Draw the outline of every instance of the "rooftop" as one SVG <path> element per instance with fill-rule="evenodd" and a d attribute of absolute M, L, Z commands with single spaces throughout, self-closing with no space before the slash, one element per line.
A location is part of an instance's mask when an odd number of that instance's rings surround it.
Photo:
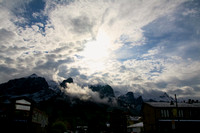
<path fill-rule="evenodd" d="M 146 102 L 144 103 L 151 105 L 149 106 L 158 107 L 176 107 L 176 103 L 175 102 L 172 104 L 169 102 Z M 200 103 L 177 103 L 177 106 L 180 107 L 193 107 L 200 108 Z"/>
<path fill-rule="evenodd" d="M 143 127 L 143 122 L 138 122 L 140 123 L 133 124 L 127 127 L 128 128 L 134 128 L 139 127 Z"/>

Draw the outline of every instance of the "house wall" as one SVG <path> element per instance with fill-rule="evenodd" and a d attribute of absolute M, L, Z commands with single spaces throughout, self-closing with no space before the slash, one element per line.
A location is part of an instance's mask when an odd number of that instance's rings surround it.
<path fill-rule="evenodd" d="M 16 99 L 12 99 L 10 103 L 8 105 L 6 104 L 0 103 L 0 127 L 1 131 L 10 132 L 30 133 L 45 133 L 47 130 L 47 125 L 46 123 L 45 127 L 40 127 L 43 125 L 32 122 L 33 108 L 31 101 L 27 100 L 23 98 L 20 98 Z M 16 105 L 21 105 L 20 107 Z M 47 118 L 48 121 L 48 116 L 46 116 Z"/>
<path fill-rule="evenodd" d="M 150 105 L 146 103 L 144 103 L 143 108 L 143 114 L 144 130 L 146 133 L 157 132 L 163 132 L 161 133 L 168 132 L 189 132 L 192 130 L 200 130 L 200 114 L 199 116 L 200 111 L 200 107 L 177 107 L 179 108 L 173 107 L 155 107 Z"/>
<path fill-rule="evenodd" d="M 156 122 L 156 110 L 149 105 L 145 103 L 144 102 L 143 109 L 143 119 L 144 127 L 144 131 L 147 132 L 147 133 L 152 131 L 152 132 L 156 130 L 156 126 L 155 128 Z"/>

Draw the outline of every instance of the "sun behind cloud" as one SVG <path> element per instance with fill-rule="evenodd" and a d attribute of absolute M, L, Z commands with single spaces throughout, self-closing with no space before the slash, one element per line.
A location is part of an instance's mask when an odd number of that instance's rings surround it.
<path fill-rule="evenodd" d="M 87 64 L 88 68 L 92 71 L 97 71 L 105 69 L 105 64 L 108 59 L 109 59 L 111 51 L 110 48 L 111 44 L 109 36 L 101 29 L 100 28 L 96 37 L 96 39 L 90 41 L 85 44 L 85 46 L 84 51 L 80 54 L 83 56 L 85 64 Z"/>
<path fill-rule="evenodd" d="M 89 41 L 89 42 L 85 44 L 85 48 L 83 52 L 83 55 L 86 59 L 91 60 L 97 60 L 95 61 L 100 60 L 106 58 L 109 56 L 109 46 L 110 42 L 109 37 L 103 30 L 99 30 L 99 31 L 95 40 Z"/>

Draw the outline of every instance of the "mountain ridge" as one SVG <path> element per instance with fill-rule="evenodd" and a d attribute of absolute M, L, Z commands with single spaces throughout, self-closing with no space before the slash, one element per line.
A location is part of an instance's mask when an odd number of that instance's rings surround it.
<path fill-rule="evenodd" d="M 43 77 L 41 77 L 36 74 L 32 74 L 32 75 L 25 77 L 14 79 L 12 79 L 7 82 L 0 84 L 0 95 L 23 95 L 24 93 L 29 94 L 37 93 L 38 92 L 42 90 L 46 92 L 47 94 L 47 91 L 51 91 L 53 93 L 61 93 L 62 89 L 61 90 L 62 87 L 66 89 L 67 89 L 67 83 L 72 84 L 74 83 L 72 78 L 71 77 L 65 80 L 64 80 L 59 84 L 52 80 L 53 81 L 45 81 L 47 80 Z M 99 93 L 100 98 L 102 98 L 102 99 L 106 97 L 111 98 L 117 98 L 119 102 L 121 98 L 124 97 L 125 99 L 123 101 L 125 100 L 128 104 L 135 104 L 135 99 L 138 99 L 133 96 L 136 95 L 136 93 L 131 92 L 127 92 L 126 94 L 121 94 L 120 95 L 116 97 L 113 88 L 109 85 L 100 85 L 96 84 L 98 85 L 88 85 L 88 88 L 95 92 Z M 169 96 L 165 91 L 163 94 L 156 97 L 151 98 L 147 99 L 149 98 L 144 99 L 144 101 L 165 101 L 169 102 L 174 99 L 173 98 Z M 141 98 L 143 98 L 142 94 L 137 94 L 138 95 L 137 97 L 141 96 Z M 131 100 L 134 103 L 130 103 Z M 126 95 L 126 99 L 125 96 L 125 95 Z M 129 94 L 129 97 L 127 97 L 128 96 Z M 133 99 L 128 99 L 131 98 Z"/>

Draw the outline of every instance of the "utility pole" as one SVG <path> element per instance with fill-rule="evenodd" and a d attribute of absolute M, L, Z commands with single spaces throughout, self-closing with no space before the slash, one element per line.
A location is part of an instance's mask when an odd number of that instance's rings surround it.
<path fill-rule="evenodd" d="M 176 93 L 175 95 L 175 100 L 176 104 L 177 116 L 177 124 L 175 125 L 178 125 L 178 126 L 175 126 L 178 127 L 179 130 L 179 127 L 179 113 L 177 100 Z M 177 128 L 176 129 L 177 131 Z"/>
<path fill-rule="evenodd" d="M 175 97 L 176 107 L 178 110 L 177 98 L 175 93 Z"/>

